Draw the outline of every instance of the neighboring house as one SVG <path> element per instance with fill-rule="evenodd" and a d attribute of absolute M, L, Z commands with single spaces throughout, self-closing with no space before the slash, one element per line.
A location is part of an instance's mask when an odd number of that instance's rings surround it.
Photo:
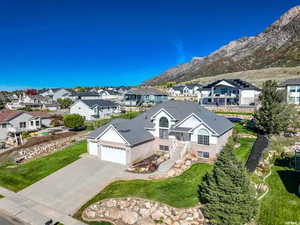
<path fill-rule="evenodd" d="M 18 99 L 8 103 L 6 105 L 8 109 L 15 110 L 26 107 L 29 107 L 33 109 L 42 109 L 42 105 L 45 104 L 50 104 L 54 101 L 49 97 L 40 95 L 30 95 L 22 94 Z"/>
<path fill-rule="evenodd" d="M 88 148 L 89 154 L 96 156 L 104 160 L 119 163 L 125 165 L 129 165 L 137 161 L 142 160 L 152 155 L 157 151 L 165 151 L 170 152 L 171 160 L 177 160 L 183 157 L 186 152 L 193 152 L 202 158 L 215 159 L 226 143 L 232 132 L 233 124 L 226 118 L 209 111 L 197 103 L 185 101 L 174 101 L 172 100 L 156 105 L 146 112 L 131 120 L 117 119 L 99 128 L 88 135 Z"/>
<path fill-rule="evenodd" d="M 77 100 L 70 108 L 70 113 L 73 114 L 78 114 L 82 116 L 87 120 L 93 120 L 97 119 L 106 118 L 111 115 L 120 112 L 120 108 L 119 105 L 111 101 L 107 100 L 104 100 L 99 99 L 95 100 Z"/>
<path fill-rule="evenodd" d="M 292 104 L 300 105 L 300 78 L 296 78 L 294 79 L 290 79 L 283 82 L 279 85 L 279 89 L 284 90 L 286 94 L 286 99 L 287 103 Z"/>
<path fill-rule="evenodd" d="M 51 122 L 51 118 L 52 116 L 48 114 L 40 112 L 32 112 L 18 111 L 6 109 L 2 109 L 4 110 L 0 110 L 0 140 L 5 140 L 9 134 L 11 134 L 15 135 L 20 133 L 24 131 L 35 131 L 40 129 L 44 127 L 49 127 Z"/>
<path fill-rule="evenodd" d="M 187 84 L 183 85 L 180 85 L 171 87 L 168 92 L 170 96 L 198 96 L 198 94 L 202 87 L 202 85 L 198 84 Z"/>
<path fill-rule="evenodd" d="M 181 85 L 177 85 L 179 86 L 174 86 L 170 88 L 168 92 L 170 96 L 183 96 L 183 90 L 185 86 Z"/>
<path fill-rule="evenodd" d="M 123 97 L 124 96 L 120 93 L 114 90 L 102 90 L 100 91 L 99 92 L 100 97 L 101 95 L 101 99 L 114 100 L 121 100 Z"/>
<path fill-rule="evenodd" d="M 125 106 L 140 106 L 144 105 L 144 106 L 157 104 L 168 100 L 168 95 L 165 93 L 159 90 L 152 88 L 133 88 L 124 94 L 124 97 L 123 102 Z"/>
<path fill-rule="evenodd" d="M 45 110 L 56 111 L 60 109 L 60 105 L 55 103 L 51 103 L 53 104 L 43 104 L 42 106 L 42 110 Z"/>
<path fill-rule="evenodd" d="M 243 106 L 256 105 L 258 102 L 258 98 L 260 93 L 260 89 L 249 83 L 245 81 L 238 79 L 225 79 L 221 80 L 218 80 L 203 87 L 199 92 L 198 100 L 200 104 L 205 104 L 228 105 L 239 105 Z"/>
<path fill-rule="evenodd" d="M 72 94 L 71 91 L 68 90 L 63 88 L 59 88 L 61 89 L 55 89 L 54 93 L 52 98 L 53 98 L 54 101 L 58 101 L 56 100 L 61 99 L 70 98 L 68 97 Z"/>
<path fill-rule="evenodd" d="M 69 96 L 72 100 L 76 101 L 77 100 L 83 99 L 81 100 L 90 100 L 99 99 L 102 97 L 96 92 L 74 92 Z"/>

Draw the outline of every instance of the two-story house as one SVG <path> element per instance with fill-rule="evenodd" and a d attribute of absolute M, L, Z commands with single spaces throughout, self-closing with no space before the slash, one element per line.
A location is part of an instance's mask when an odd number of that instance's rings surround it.
<path fill-rule="evenodd" d="M 222 80 L 218 80 L 207 85 L 203 87 L 199 92 L 198 100 L 200 104 L 205 104 L 228 105 L 239 105 L 243 106 L 256 105 L 258 102 L 258 98 L 260 93 L 260 89 L 249 83 L 245 81 L 238 79 L 224 79 Z"/>
<path fill-rule="evenodd" d="M 119 105 L 113 102 L 108 100 L 96 99 L 87 99 L 89 100 L 80 99 L 75 102 L 70 108 L 70 113 L 73 114 L 78 114 L 82 116 L 87 120 L 93 120 L 106 118 L 113 114 L 120 113 L 120 109 Z"/>
<path fill-rule="evenodd" d="M 104 160 L 119 163 L 125 165 L 129 165 L 139 160 L 142 160 L 152 155 L 157 151 L 166 151 L 170 153 L 172 159 L 179 159 L 187 152 L 193 152 L 200 157 L 210 159 L 215 159 L 225 144 L 232 133 L 233 124 L 226 118 L 209 111 L 197 103 L 185 101 L 175 101 L 171 100 L 158 104 L 139 116 L 131 120 L 119 119 L 115 120 L 92 132 L 88 136 L 88 148 L 89 154 L 96 156 Z"/>
<path fill-rule="evenodd" d="M 283 90 L 285 91 L 286 99 L 287 103 L 292 104 L 299 105 L 300 103 L 300 78 L 295 78 L 293 79 L 289 79 L 283 82 L 279 85 L 279 89 Z"/>
<path fill-rule="evenodd" d="M 35 131 L 40 129 L 44 127 L 49 127 L 50 125 L 51 120 L 52 116 L 46 113 L 40 112 L 29 112 L 12 110 L 6 109 L 2 109 L 4 110 L 0 110 L 0 140 L 3 140 L 7 138 L 8 134 L 16 134 L 20 133 L 24 131 Z"/>

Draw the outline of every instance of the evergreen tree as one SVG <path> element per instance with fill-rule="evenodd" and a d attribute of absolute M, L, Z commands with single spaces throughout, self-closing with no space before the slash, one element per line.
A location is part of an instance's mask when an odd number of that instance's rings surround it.
<path fill-rule="evenodd" d="M 261 94 L 259 99 L 261 106 L 254 114 L 253 119 L 257 129 L 263 134 L 278 134 L 286 130 L 291 123 L 292 119 L 291 111 L 290 111 L 288 106 L 284 100 L 284 92 L 277 89 L 277 82 L 269 80 L 269 81 L 264 82 Z"/>
<path fill-rule="evenodd" d="M 200 186 L 199 192 L 201 201 L 204 205 L 204 216 L 209 219 L 210 223 L 214 225 L 244 225 L 253 219 L 257 213 L 258 205 L 255 195 L 255 190 L 251 183 L 245 168 L 240 162 L 238 162 L 232 151 L 233 147 L 233 143 L 228 143 L 219 155 L 212 171 L 205 176 Z"/>

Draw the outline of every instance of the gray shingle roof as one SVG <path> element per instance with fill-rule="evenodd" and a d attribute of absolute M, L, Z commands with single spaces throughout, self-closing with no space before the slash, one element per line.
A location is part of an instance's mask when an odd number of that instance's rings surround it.
<path fill-rule="evenodd" d="M 91 108 L 93 108 L 97 106 L 102 108 L 113 107 L 117 107 L 118 105 L 117 103 L 107 100 L 98 99 L 95 99 L 91 100 L 79 100 L 81 101 L 87 105 Z"/>
<path fill-rule="evenodd" d="M 73 96 L 83 97 L 86 96 L 99 96 L 99 94 L 95 92 L 74 92 L 70 95 Z"/>
<path fill-rule="evenodd" d="M 140 125 L 138 120 L 132 119 L 133 120 L 121 119 L 116 119 L 111 122 L 90 133 L 87 138 L 96 138 L 107 128 L 111 125 L 115 128 L 128 143 L 132 146 L 137 145 L 137 144 L 151 140 L 155 139 L 154 138 L 150 133 L 151 132 L 146 131 L 143 126 Z"/>
<path fill-rule="evenodd" d="M 187 117 L 193 113 L 196 115 L 205 123 L 212 129 L 220 135 L 231 129 L 233 125 L 228 119 L 222 116 L 216 114 L 210 111 L 196 103 L 187 101 L 169 101 L 162 103 L 158 104 L 152 108 L 148 111 L 138 117 L 146 117 L 147 122 L 145 124 L 148 128 L 149 126 L 153 127 L 153 123 L 150 121 L 152 116 L 162 108 L 166 110 L 169 113 L 179 122 L 183 120 Z"/>
<path fill-rule="evenodd" d="M 203 87 L 203 89 L 210 89 L 215 86 L 222 81 L 225 81 L 239 89 L 246 90 L 261 90 L 250 83 L 246 81 L 239 79 L 224 79 L 222 80 L 218 80 L 211 83 Z"/>
<path fill-rule="evenodd" d="M 144 95 L 167 95 L 167 94 L 157 89 L 153 88 L 132 88 L 134 89 L 131 89 L 127 92 L 124 94 Z"/>
<path fill-rule="evenodd" d="M 289 79 L 285 81 L 280 84 L 279 83 L 279 87 L 284 87 L 290 85 L 300 85 L 300 78 L 296 78 L 292 79 Z"/>
<path fill-rule="evenodd" d="M 223 134 L 227 131 L 233 128 L 233 124 L 226 118 L 209 111 L 203 107 L 198 104 L 193 102 L 179 101 L 166 101 L 168 102 L 161 103 L 153 107 L 146 112 L 131 120 L 120 119 L 114 120 L 110 123 L 104 126 L 99 128 L 88 135 L 88 138 L 94 139 L 100 135 L 108 126 L 113 125 L 118 131 L 131 145 L 135 145 L 146 141 L 154 139 L 151 133 L 146 130 L 148 128 L 153 128 L 154 126 L 150 118 L 161 109 L 165 109 L 169 113 L 177 120 L 177 124 L 186 118 L 193 113 L 197 116 L 206 124 L 212 129 L 219 135 Z"/>

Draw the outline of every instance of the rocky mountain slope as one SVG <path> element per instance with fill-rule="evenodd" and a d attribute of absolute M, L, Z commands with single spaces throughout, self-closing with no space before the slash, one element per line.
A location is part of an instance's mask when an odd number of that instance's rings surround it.
<path fill-rule="evenodd" d="M 248 37 L 244 37 L 238 40 L 233 41 L 207 56 L 205 57 L 194 57 L 191 62 L 188 62 L 174 67 L 166 71 L 160 75 L 145 82 L 148 85 L 153 85 L 171 81 L 186 81 L 201 77 L 212 76 L 220 74 L 273 67 L 290 67 L 300 65 L 300 6 L 296 6 L 288 11 L 280 18 L 272 24 L 264 31 L 256 36 Z"/>

